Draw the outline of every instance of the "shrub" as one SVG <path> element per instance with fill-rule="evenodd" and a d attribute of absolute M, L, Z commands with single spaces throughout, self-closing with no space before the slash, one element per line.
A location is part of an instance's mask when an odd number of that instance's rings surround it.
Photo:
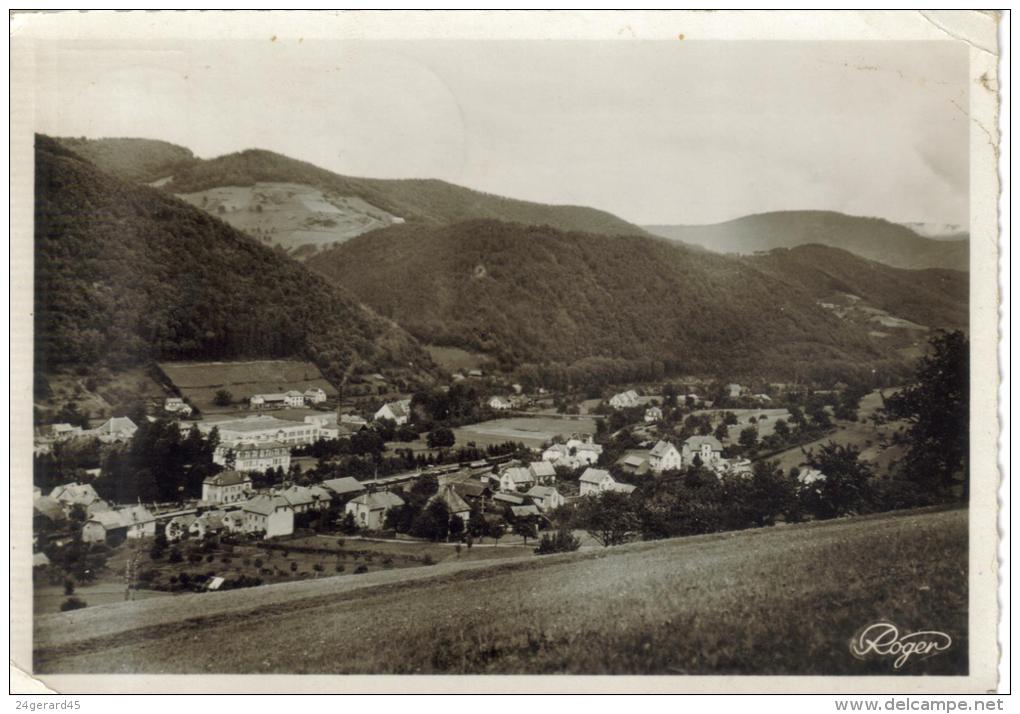
<path fill-rule="evenodd" d="M 181 563 L 183 560 L 183 556 L 177 548 L 173 548 L 170 552 L 168 559 L 170 563 Z"/>
<path fill-rule="evenodd" d="M 336 572 L 341 573 L 345 571 L 345 565 L 343 564 L 338 563 L 335 567 Z"/>
<path fill-rule="evenodd" d="M 539 545 L 534 552 L 539 555 L 576 551 L 580 546 L 580 542 L 568 529 L 561 529 L 554 534 L 544 534 L 541 539 Z"/>
<path fill-rule="evenodd" d="M 368 572 L 368 567 L 363 564 L 359 564 L 355 570 L 355 574 L 359 574 Z"/>
<path fill-rule="evenodd" d="M 80 609 L 87 607 L 87 603 L 79 598 L 75 597 L 68 597 L 60 606 L 60 610 L 62 612 Z"/>

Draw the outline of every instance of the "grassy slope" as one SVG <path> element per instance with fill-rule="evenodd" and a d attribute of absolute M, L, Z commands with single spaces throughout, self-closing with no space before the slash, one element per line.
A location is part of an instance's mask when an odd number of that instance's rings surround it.
<path fill-rule="evenodd" d="M 956 643 L 952 651 L 905 667 L 902 674 L 961 674 L 967 670 L 967 513 L 958 511 L 908 513 L 688 538 L 487 566 L 474 564 L 377 573 L 240 591 L 111 605 L 36 618 L 36 670 L 44 672 L 508 673 L 803 674 L 892 674 L 889 664 L 855 660 L 848 652 L 848 641 L 859 627 L 885 618 L 911 630 L 931 628 L 949 632 Z"/>
<path fill-rule="evenodd" d="M 871 260 L 881 261 L 891 266 L 910 269 L 929 268 L 967 269 L 969 260 L 969 244 L 967 240 L 941 241 L 924 238 L 905 226 L 876 218 L 857 217 L 829 211 L 780 211 L 753 215 L 714 225 L 668 225 L 644 226 L 653 234 L 722 252 L 746 254 L 782 247 L 792 247 L 808 244 L 820 244 L 844 249 Z"/>

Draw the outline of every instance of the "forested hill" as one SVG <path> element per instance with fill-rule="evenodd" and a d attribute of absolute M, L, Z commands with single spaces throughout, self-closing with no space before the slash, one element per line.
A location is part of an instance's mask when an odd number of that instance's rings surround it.
<path fill-rule="evenodd" d="M 806 211 L 781 211 L 747 216 L 728 222 L 709 225 L 661 225 L 645 227 L 650 233 L 723 253 L 747 254 L 809 244 L 819 244 L 842 249 L 859 256 L 895 267 L 909 269 L 938 268 L 967 270 L 969 261 L 969 242 L 966 238 L 959 240 L 936 240 L 922 236 L 905 226 L 877 218 L 858 217 L 830 211 Z"/>
<path fill-rule="evenodd" d="M 839 293 L 857 296 L 871 306 L 916 323 L 933 328 L 966 329 L 969 319 L 968 297 L 969 291 L 969 276 L 967 272 L 939 269 L 913 270 L 896 269 L 875 261 L 866 260 L 843 250 L 820 245 L 807 245 L 789 249 L 780 249 L 746 258 L 748 263 L 790 286 L 795 286 L 824 301 Z"/>
<path fill-rule="evenodd" d="M 120 368 L 154 360 L 221 359 L 300 356 L 311 358 L 337 384 L 348 370 L 431 366 L 429 358 L 405 332 L 368 310 L 340 288 L 205 213 L 158 190 L 125 182 L 105 173 L 50 138 L 36 136 L 35 313 L 37 370 L 63 366 Z"/>
<path fill-rule="evenodd" d="M 311 164 L 268 151 L 248 150 L 208 160 L 193 162 L 182 166 L 164 188 L 176 194 L 189 194 L 226 186 L 252 186 L 259 182 L 289 183 L 307 185 L 333 195 L 359 198 L 376 207 L 412 223 L 449 223 L 480 218 L 488 218 L 604 234 L 645 233 L 642 229 L 604 211 L 580 206 L 556 206 L 517 200 L 480 192 L 435 179 L 407 179 L 395 180 L 356 178 L 339 175 Z"/>
<path fill-rule="evenodd" d="M 889 356 L 887 348 L 858 326 L 844 321 L 818 305 L 817 298 L 806 288 L 783 281 L 743 259 L 690 250 L 658 239 L 638 236 L 616 238 L 490 221 L 472 221 L 444 227 L 396 226 L 363 235 L 310 259 L 308 266 L 349 289 L 382 314 L 391 317 L 423 341 L 479 350 L 498 356 L 508 364 L 555 361 L 567 363 L 592 357 L 661 361 L 693 373 L 791 375 L 799 369 L 881 362 Z"/>
<path fill-rule="evenodd" d="M 113 138 L 93 139 L 62 137 L 54 140 L 104 171 L 127 181 L 139 183 L 150 183 L 170 176 L 185 166 L 198 160 L 189 149 L 163 141 L 135 138 Z"/>

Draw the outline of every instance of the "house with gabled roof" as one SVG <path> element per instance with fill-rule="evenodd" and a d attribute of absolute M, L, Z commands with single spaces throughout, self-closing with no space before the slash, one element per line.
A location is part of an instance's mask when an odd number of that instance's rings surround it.
<path fill-rule="evenodd" d="M 699 435 L 690 437 L 683 442 L 682 449 L 682 462 L 688 466 L 693 465 L 695 456 L 699 457 L 702 464 L 708 465 L 722 458 L 722 446 L 718 439 L 710 435 Z"/>
<path fill-rule="evenodd" d="M 369 530 L 381 530 L 384 526 L 386 512 L 392 508 L 403 506 L 404 500 L 392 492 L 386 491 L 379 491 L 360 495 L 348 502 L 345 507 L 345 512 L 353 516 L 358 526 Z"/>
<path fill-rule="evenodd" d="M 511 409 L 513 405 L 510 400 L 500 396 L 493 396 L 488 401 L 488 406 L 492 409 L 501 411 Z"/>
<path fill-rule="evenodd" d="M 202 500 L 208 503 L 215 503 L 220 504 L 235 503 L 245 500 L 248 496 L 252 489 L 252 479 L 248 474 L 235 470 L 221 472 L 203 480 L 202 491 Z"/>
<path fill-rule="evenodd" d="M 535 482 L 539 484 L 546 484 L 555 483 L 556 479 L 556 473 L 554 465 L 548 461 L 544 461 L 533 462 L 529 464 L 529 470 Z"/>
<path fill-rule="evenodd" d="M 96 436 L 101 441 L 105 443 L 110 443 L 130 440 L 137 431 L 137 426 L 130 418 L 126 417 L 113 417 L 94 429 L 88 431 L 88 435 Z"/>
<path fill-rule="evenodd" d="M 634 491 L 636 487 L 632 485 L 616 481 L 608 471 L 601 469 L 587 468 L 580 478 L 580 496 L 597 495 L 607 491 L 615 491 L 625 493 L 630 493 Z"/>
<path fill-rule="evenodd" d="M 564 505 L 565 499 L 554 486 L 536 485 L 531 488 L 525 495 L 529 497 L 538 508 L 543 511 L 549 511 Z"/>
<path fill-rule="evenodd" d="M 635 407 L 640 404 L 640 398 L 635 390 L 627 390 L 627 391 L 619 393 L 610 398 L 609 403 L 614 409 L 619 409 Z"/>
<path fill-rule="evenodd" d="M 660 439 L 651 450 L 648 457 L 650 468 L 657 473 L 661 473 L 665 471 L 678 470 L 682 468 L 683 462 L 683 458 L 681 452 L 671 443 Z"/>
<path fill-rule="evenodd" d="M 428 504 L 438 501 L 444 504 L 452 517 L 456 516 L 460 518 L 465 525 L 468 522 L 471 510 L 469 505 L 457 492 L 450 483 L 439 488 L 439 490 L 428 500 Z"/>
<path fill-rule="evenodd" d="M 80 484 L 75 482 L 55 487 L 50 493 L 49 497 L 60 503 L 63 508 L 68 509 L 75 505 L 81 505 L 87 507 L 96 502 L 101 500 L 98 494 L 91 484 Z"/>
<path fill-rule="evenodd" d="M 294 530 L 294 510 L 288 501 L 280 496 L 268 495 L 261 495 L 253 498 L 241 504 L 241 509 L 244 514 L 244 531 L 250 533 L 263 533 L 265 538 L 269 538 L 290 535 Z"/>
<path fill-rule="evenodd" d="M 358 494 L 362 493 L 365 489 L 364 485 L 358 480 L 352 477 L 340 477 L 342 478 L 329 479 L 321 483 L 321 486 L 331 492 L 338 499 L 346 499 Z"/>
<path fill-rule="evenodd" d="M 500 489 L 505 492 L 515 492 L 523 488 L 527 488 L 534 484 L 535 480 L 530 470 L 524 467 L 511 467 L 504 470 L 499 477 Z"/>
<path fill-rule="evenodd" d="M 395 422 L 398 426 L 408 423 L 411 415 L 411 399 L 406 399 L 384 404 L 374 415 L 374 419 L 378 421 L 385 419 Z"/>

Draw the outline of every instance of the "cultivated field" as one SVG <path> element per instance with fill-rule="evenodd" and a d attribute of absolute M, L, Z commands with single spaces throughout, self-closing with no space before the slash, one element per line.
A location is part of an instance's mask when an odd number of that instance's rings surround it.
<path fill-rule="evenodd" d="M 35 670 L 42 672 L 432 673 L 859 674 L 964 674 L 967 670 L 967 512 L 954 510 L 895 514 L 628 545 L 558 556 L 513 558 L 501 563 L 447 562 L 432 566 L 112 605 L 35 618 Z M 939 629 L 952 636 L 953 649 L 894 671 L 888 661 L 855 659 L 847 644 L 858 629 L 880 620 L 892 621 L 905 630 Z"/>
<path fill-rule="evenodd" d="M 351 196 L 327 195 L 317 188 L 301 184 L 265 182 L 251 187 L 220 187 L 196 193 L 179 195 L 182 199 L 217 216 L 233 226 L 268 244 L 281 246 L 290 253 L 305 256 L 325 247 L 343 242 L 364 232 L 392 225 L 395 217 L 359 198 Z"/>
<path fill-rule="evenodd" d="M 424 345 L 427 351 L 437 365 L 450 372 L 465 371 L 472 369 L 486 369 L 491 360 L 485 354 L 470 352 L 459 348 L 433 345 Z"/>
<path fill-rule="evenodd" d="M 595 430 L 595 423 L 593 419 L 581 417 L 563 418 L 546 416 L 542 417 L 518 417 L 492 420 L 453 429 L 458 445 L 465 445 L 469 442 L 474 442 L 480 449 L 491 444 L 500 444 L 508 441 L 521 442 L 530 447 L 536 447 L 556 436 L 569 436 L 573 434 L 593 434 Z"/>
<path fill-rule="evenodd" d="M 237 402 L 256 393 L 276 393 L 293 389 L 302 392 L 310 388 L 322 388 L 329 397 L 336 397 L 337 391 L 322 375 L 318 368 L 310 362 L 287 360 L 261 360 L 242 362 L 164 362 L 159 364 L 160 368 L 188 400 L 205 413 L 229 412 L 236 410 L 237 406 L 219 407 L 214 405 L 213 400 L 217 391 L 223 389 L 229 391 Z"/>

